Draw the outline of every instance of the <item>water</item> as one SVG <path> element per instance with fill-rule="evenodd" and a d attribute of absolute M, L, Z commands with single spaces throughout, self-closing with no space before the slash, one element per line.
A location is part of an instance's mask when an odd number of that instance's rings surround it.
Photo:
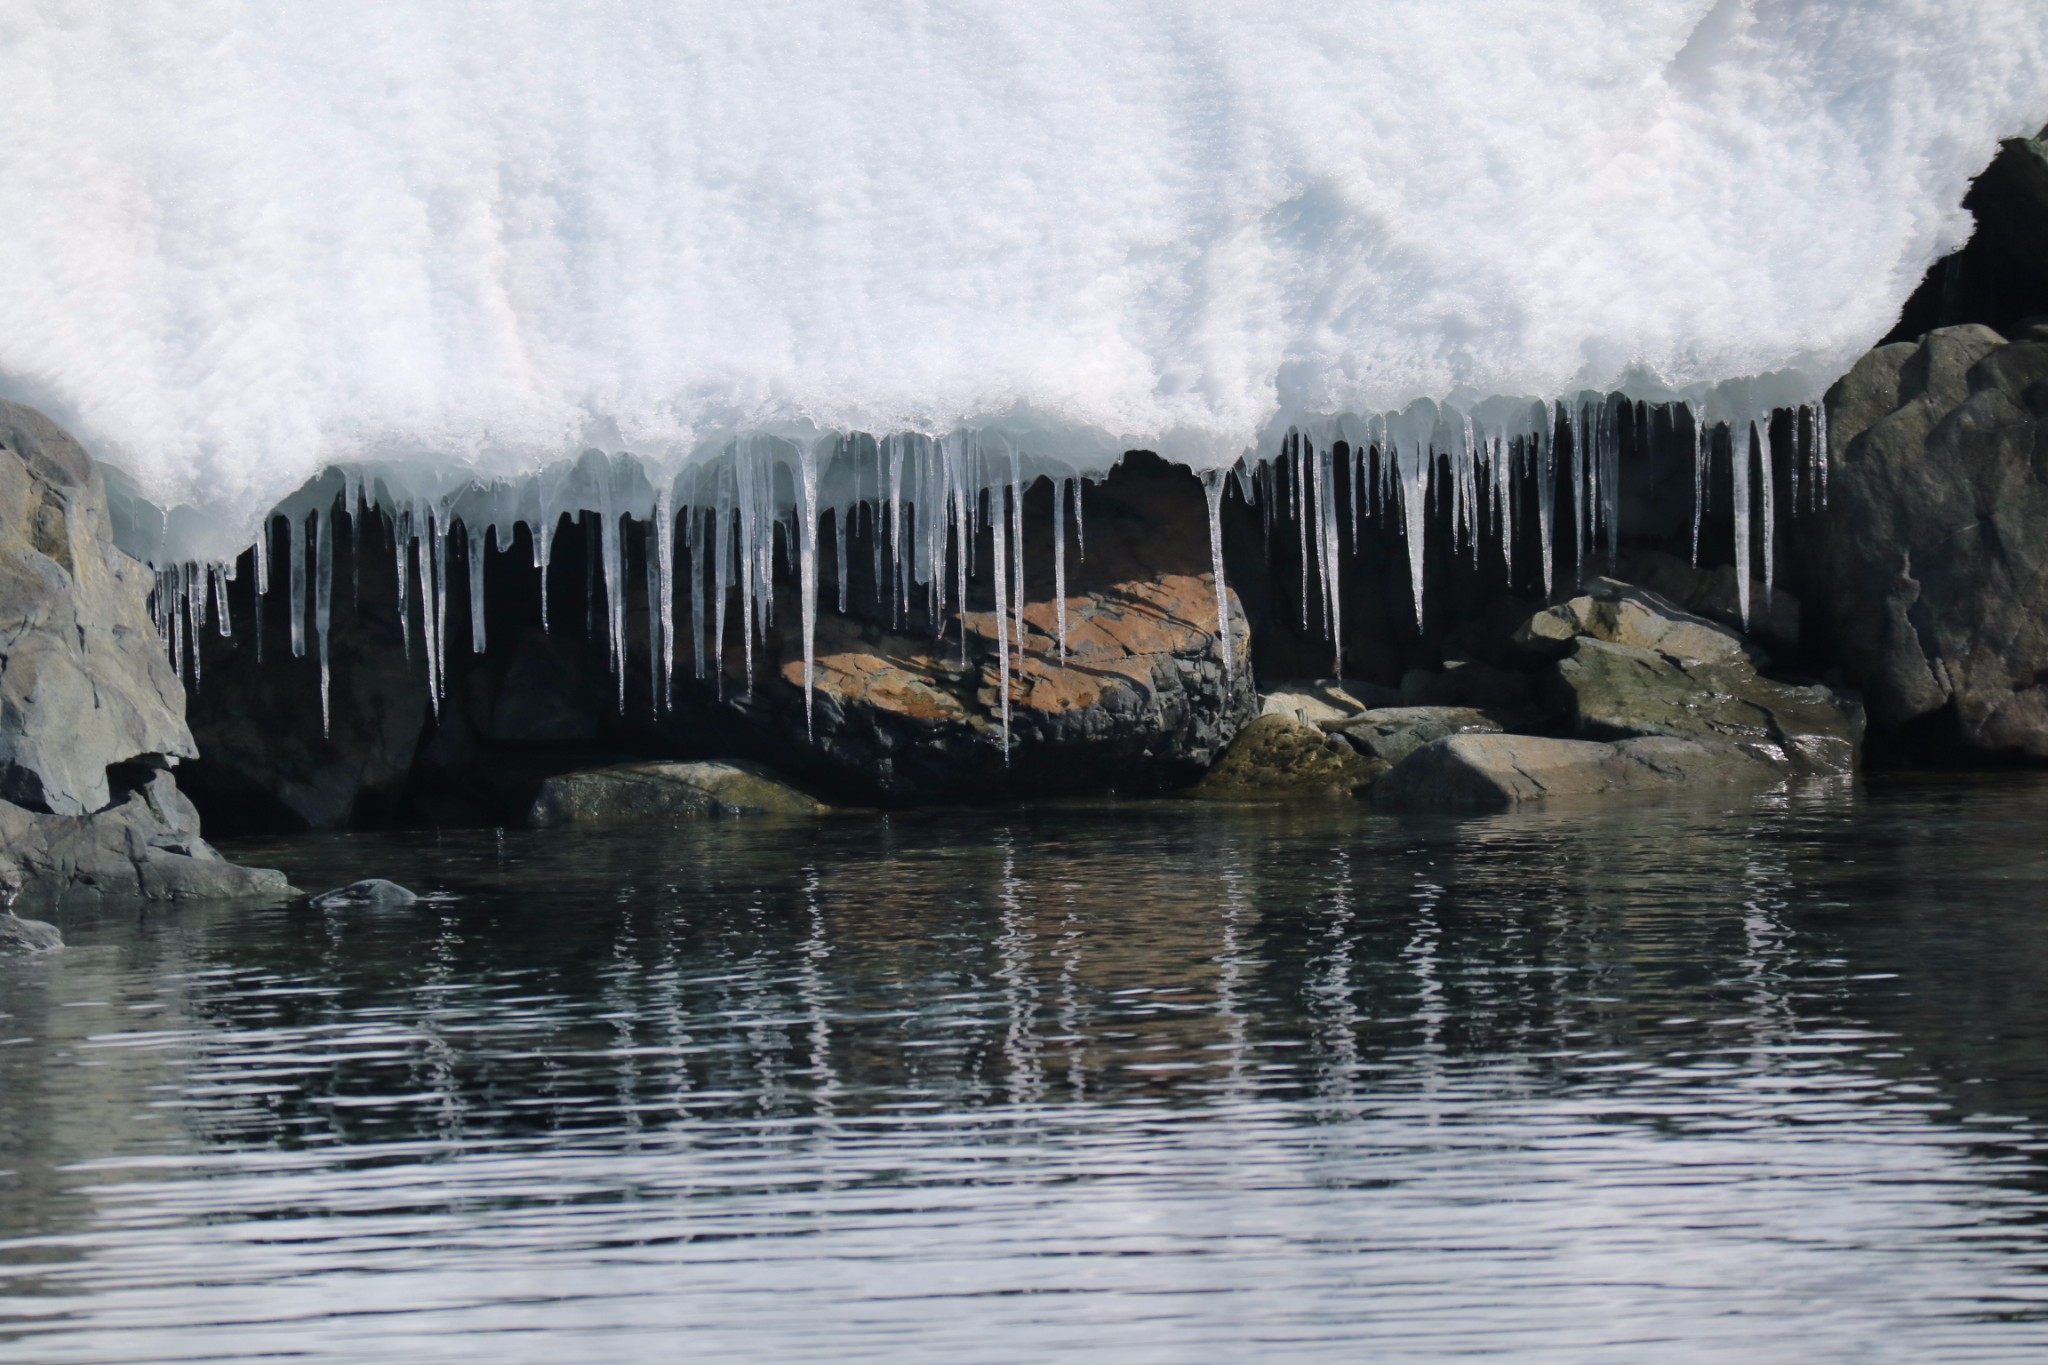
<path fill-rule="evenodd" d="M 313 889 L 374 873 L 446 896 L 415 910 L 112 909 L 72 916 L 64 954 L 0 961 L 0 1359 L 749 1359 L 940 1361 L 1505 1358 L 1540 1361 L 2025 1359 L 2048 1349 L 2048 992 L 2047 782 L 1975 778 L 1614 811 L 1399 820 L 1356 808 L 1294 810 L 1119 804 L 840 818 L 814 824 L 707 822 L 656 834 L 344 836 L 241 845 Z"/>

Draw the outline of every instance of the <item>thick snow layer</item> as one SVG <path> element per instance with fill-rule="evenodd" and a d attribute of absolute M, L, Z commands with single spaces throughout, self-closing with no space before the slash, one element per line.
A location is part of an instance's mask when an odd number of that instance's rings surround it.
<path fill-rule="evenodd" d="M 49 409 L 162 505 L 189 504 L 179 556 L 220 557 L 247 543 L 259 516 L 331 461 L 424 462 L 513 477 L 597 445 L 674 468 L 735 431 L 946 432 L 1001 416 L 1086 452 L 1142 444 L 1205 468 L 1275 449 L 1288 422 L 1434 399 L 1711 382 L 1788 370 L 1787 391 L 1811 395 L 1886 329 L 1927 265 L 1969 232 L 1959 198 L 2003 138 L 2048 119 L 2048 24 L 2039 0 L 1328 0 L 676 3 L 517 0 L 13 0 L 0 6 L 0 391 Z"/>

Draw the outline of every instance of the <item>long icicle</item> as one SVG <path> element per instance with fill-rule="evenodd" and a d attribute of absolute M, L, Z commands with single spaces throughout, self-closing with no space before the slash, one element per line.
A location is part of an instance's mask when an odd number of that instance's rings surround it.
<path fill-rule="evenodd" d="M 1058 656 L 1063 662 L 1067 655 L 1067 614 L 1065 506 L 1067 480 L 1056 479 L 1053 486 L 1052 511 L 1057 642 Z"/>
<path fill-rule="evenodd" d="M 333 503 L 317 511 L 314 595 L 315 625 L 318 653 L 323 740 L 331 735 L 330 706 L 331 679 L 329 645 L 333 580 Z"/>
<path fill-rule="evenodd" d="M 996 483 L 987 490 L 992 504 L 989 517 L 993 546 L 994 600 L 993 620 L 999 665 L 999 702 L 1001 718 L 1001 742 L 1005 766 L 1009 765 L 1011 744 L 1009 690 L 1010 686 L 1010 664 L 1006 623 L 1007 582 L 1009 570 L 1006 541 L 1005 486 Z"/>
<path fill-rule="evenodd" d="M 1217 628 L 1216 635 L 1221 651 L 1226 684 L 1233 676 L 1234 656 L 1230 627 L 1221 522 L 1221 510 L 1226 472 L 1219 470 L 1209 470 L 1204 472 L 1203 479 L 1206 498 Z"/>

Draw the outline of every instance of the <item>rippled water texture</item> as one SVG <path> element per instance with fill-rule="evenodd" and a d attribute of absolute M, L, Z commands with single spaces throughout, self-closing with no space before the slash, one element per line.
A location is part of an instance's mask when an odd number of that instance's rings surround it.
<path fill-rule="evenodd" d="M 71 917 L 62 955 L 0 961 L 0 1357 L 44 1361 L 236 1358 L 1011 1360 L 1394 1359 L 1480 1353 L 1552 1361 L 2017 1359 L 2048 1348 L 2043 1122 L 2048 1120 L 2048 784 L 1984 779 L 1626 810 L 1423 821 L 1341 811 L 1118 805 L 839 818 L 815 826 L 711 822 L 655 834 L 360 836 L 241 846 L 314 888 L 374 873 L 448 895 L 422 908 L 106 910 Z"/>

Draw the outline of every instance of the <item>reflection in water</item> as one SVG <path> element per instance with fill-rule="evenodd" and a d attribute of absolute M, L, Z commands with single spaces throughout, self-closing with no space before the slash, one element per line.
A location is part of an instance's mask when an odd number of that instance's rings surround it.
<path fill-rule="evenodd" d="M 2048 857 L 2037 846 L 2048 786 L 2022 782 L 1764 797 L 1727 805 L 1400 821 L 1361 811 L 1088 805 L 763 825 L 720 821 L 652 834 L 312 838 L 246 850 L 320 886 L 375 872 L 457 897 L 410 910 L 109 909 L 73 917 L 65 954 L 0 962 L 0 1356 L 52 1361 L 237 1357 L 672 1358 L 679 1347 L 752 1359 L 1037 1360 L 1056 1350 L 1123 1360 L 1288 1356 L 1356 1360 L 1487 1352 L 1544 1360 L 2007 1358 L 2048 1347 L 2043 1123 L 2048 1123 Z"/>

